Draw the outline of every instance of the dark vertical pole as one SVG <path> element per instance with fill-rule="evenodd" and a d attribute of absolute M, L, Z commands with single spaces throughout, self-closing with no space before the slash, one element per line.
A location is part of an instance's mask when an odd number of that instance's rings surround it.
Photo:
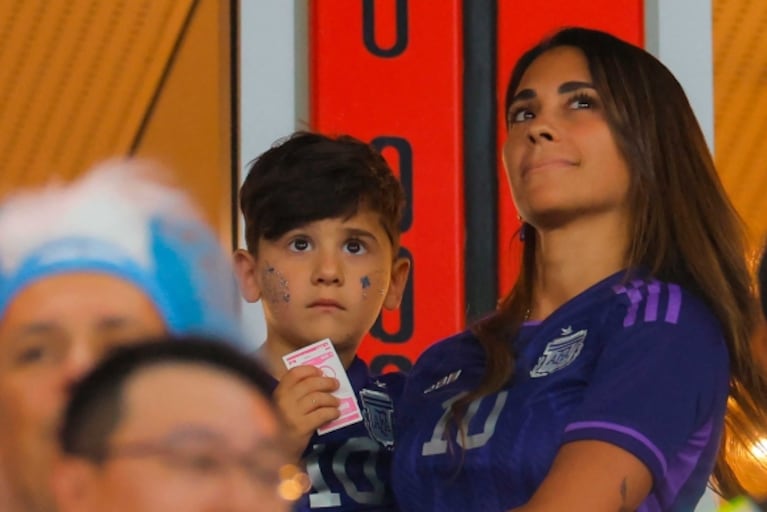
<path fill-rule="evenodd" d="M 463 94 L 465 209 L 466 220 L 465 283 L 467 320 L 471 321 L 495 308 L 498 293 L 497 264 L 498 225 L 497 216 L 497 126 L 496 122 L 497 0 L 463 0 L 464 69 Z"/>
<path fill-rule="evenodd" d="M 230 113 L 231 127 L 230 131 L 231 143 L 230 149 L 231 153 L 230 159 L 231 163 L 231 237 L 233 250 L 238 249 L 240 232 L 239 225 L 239 202 L 238 197 L 240 178 L 239 134 L 240 136 L 239 94 L 239 0 L 228 0 L 230 4 L 230 18 L 229 22 L 230 40 Z"/>

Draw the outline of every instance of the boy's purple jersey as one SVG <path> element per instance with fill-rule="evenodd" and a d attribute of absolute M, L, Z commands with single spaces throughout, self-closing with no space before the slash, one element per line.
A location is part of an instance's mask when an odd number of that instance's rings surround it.
<path fill-rule="evenodd" d="M 396 511 L 390 480 L 390 470 L 394 439 L 393 426 L 394 407 L 398 402 L 402 392 L 405 379 L 403 374 L 392 373 L 374 377 L 370 375 L 367 365 L 357 357 L 346 370 L 365 420 L 322 435 L 314 434 L 302 457 L 312 483 L 312 489 L 297 502 L 293 510 L 302 512 L 315 511 L 339 512 L 362 511 Z"/>
<path fill-rule="evenodd" d="M 423 354 L 409 375 L 402 400 L 398 408 L 397 441 L 393 471 L 393 486 L 402 511 L 504 511 L 528 502 L 545 477 L 561 444 L 582 440 L 600 440 L 617 446 L 636 456 L 650 470 L 654 485 L 639 511 L 692 511 L 705 488 L 719 446 L 728 391 L 728 354 L 719 322 L 703 302 L 677 285 L 653 280 L 624 281 L 624 272 L 609 277 L 569 301 L 541 323 L 524 323 L 512 345 L 516 356 L 515 373 L 510 383 L 498 392 L 472 402 L 464 418 L 465 438 L 446 427 L 447 411 L 452 401 L 477 385 L 485 367 L 485 355 L 476 338 L 467 331 L 436 344 Z"/>

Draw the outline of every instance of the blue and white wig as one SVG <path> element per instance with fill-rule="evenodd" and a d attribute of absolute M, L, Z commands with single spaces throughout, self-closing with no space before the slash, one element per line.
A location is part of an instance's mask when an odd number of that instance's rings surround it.
<path fill-rule="evenodd" d="M 155 164 L 131 160 L 113 160 L 97 166 L 75 182 L 19 192 L 0 204 L 0 319 L 18 292 L 35 281 L 52 275 L 73 272 L 100 272 L 110 274 L 134 284 L 151 298 L 172 334 L 210 335 L 240 344 L 242 340 L 239 327 L 237 293 L 229 257 L 186 195 L 158 179 L 166 172 Z"/>

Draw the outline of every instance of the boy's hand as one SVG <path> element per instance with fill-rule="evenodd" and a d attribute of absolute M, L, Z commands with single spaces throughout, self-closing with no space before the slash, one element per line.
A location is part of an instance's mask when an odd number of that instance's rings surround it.
<path fill-rule="evenodd" d="M 297 366 L 287 371 L 282 377 L 274 391 L 273 396 L 277 407 L 285 421 L 288 450 L 294 461 L 299 461 L 312 435 L 317 428 L 339 417 L 339 400 L 331 394 L 339 385 L 337 379 L 323 376 L 321 370 L 312 366 Z"/>

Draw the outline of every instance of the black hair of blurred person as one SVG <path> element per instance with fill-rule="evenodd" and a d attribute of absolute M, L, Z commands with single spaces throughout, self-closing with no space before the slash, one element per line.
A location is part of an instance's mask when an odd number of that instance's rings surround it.
<path fill-rule="evenodd" d="M 59 436 L 60 449 L 66 454 L 85 458 L 95 463 L 102 463 L 108 456 L 108 446 L 110 437 L 120 423 L 123 415 L 123 397 L 125 389 L 135 375 L 145 369 L 169 363 L 198 365 L 221 371 L 240 380 L 259 394 L 270 404 L 273 380 L 257 361 L 235 348 L 212 338 L 193 336 L 170 336 L 149 340 L 145 343 L 117 348 L 75 385 L 63 416 Z"/>

